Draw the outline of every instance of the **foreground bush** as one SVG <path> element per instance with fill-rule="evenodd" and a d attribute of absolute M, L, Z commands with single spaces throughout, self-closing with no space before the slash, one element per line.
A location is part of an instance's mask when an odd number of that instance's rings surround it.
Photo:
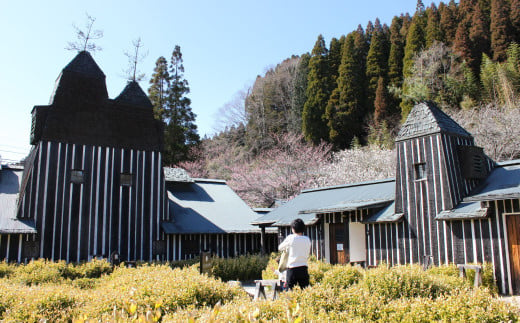
<path fill-rule="evenodd" d="M 214 258 L 212 273 L 214 277 L 218 277 L 224 281 L 234 280 L 245 281 L 249 281 L 262 278 L 262 272 L 267 265 L 269 260 L 269 256 L 253 255 L 243 255 L 235 258 Z"/>
<path fill-rule="evenodd" d="M 284 293 L 275 301 L 252 301 L 240 287 L 233 286 L 206 275 L 200 275 L 196 266 L 172 269 L 169 264 L 142 265 L 135 268 L 117 267 L 109 272 L 105 263 L 96 261 L 91 263 L 77 266 L 41 261 L 19 266 L 7 265 L 9 273 L 0 278 L 0 321 L 10 322 L 71 321 L 83 322 L 88 321 L 115 322 L 138 321 L 146 322 L 213 321 L 231 322 L 282 321 L 290 322 L 299 321 L 321 322 L 336 321 L 424 322 L 435 321 L 479 322 L 497 322 L 518 321 L 520 316 L 517 309 L 496 298 L 488 288 L 472 288 L 469 280 L 459 279 L 457 267 L 445 266 L 424 271 L 418 266 L 411 265 L 388 268 L 384 265 L 368 270 L 350 266 L 330 265 L 314 260 L 308 264 L 314 275 L 314 284 L 304 290 L 297 289 Z M 247 264 L 256 264 L 260 259 L 242 259 Z"/>

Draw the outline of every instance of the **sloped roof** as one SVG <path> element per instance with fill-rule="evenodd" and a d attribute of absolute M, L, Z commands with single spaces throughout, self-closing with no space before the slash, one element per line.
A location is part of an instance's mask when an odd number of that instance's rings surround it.
<path fill-rule="evenodd" d="M 499 163 L 497 166 L 476 190 L 469 196 L 463 199 L 467 202 L 476 201 L 488 201 L 506 199 L 513 199 L 520 198 L 520 160 L 516 160 L 514 161 L 510 161 L 506 163 Z"/>
<path fill-rule="evenodd" d="M 471 134 L 459 125 L 432 102 L 423 102 L 414 106 L 400 130 L 396 139 L 396 141 L 400 141 L 404 140 L 442 132 L 467 137 L 472 137 Z"/>
<path fill-rule="evenodd" d="M 71 62 L 64 67 L 62 71 L 70 71 L 83 74 L 89 75 L 93 77 L 105 77 L 105 75 L 95 61 L 91 55 L 88 51 L 80 51 Z"/>
<path fill-rule="evenodd" d="M 395 213 L 395 202 L 393 202 L 387 206 L 367 219 L 364 223 L 384 223 L 395 222 L 401 220 L 404 214 L 402 213 Z"/>
<path fill-rule="evenodd" d="M 26 220 L 23 221 L 16 219 L 17 209 L 17 200 L 22 178 L 23 169 L 14 169 L 4 166 L 0 171 L 0 234 L 6 234 L 13 233 L 17 234 L 28 233 L 36 233 L 34 221 Z"/>
<path fill-rule="evenodd" d="M 259 228 L 249 224 L 259 216 L 223 181 L 219 180 L 194 179 L 194 182 L 168 182 L 166 186 L 169 203 L 170 215 L 172 222 L 163 222 L 162 226 L 165 232 L 169 234 L 222 233 L 236 233 L 259 232 Z"/>
<path fill-rule="evenodd" d="M 457 220 L 474 219 L 483 218 L 487 216 L 487 207 L 482 207 L 480 202 L 462 202 L 454 208 L 450 210 L 445 210 L 439 213 L 435 218 L 437 220 Z"/>
<path fill-rule="evenodd" d="M 357 209 L 381 206 L 392 201 L 395 197 L 395 179 L 382 180 L 345 185 L 306 190 L 296 197 L 285 204 L 275 209 L 271 212 L 259 218 L 252 223 L 256 225 L 263 224 L 270 224 L 274 226 L 288 226 L 295 218 L 301 218 L 307 224 L 312 223 L 316 218 L 317 214 L 324 213 L 356 210 Z"/>
<path fill-rule="evenodd" d="M 120 103 L 146 108 L 152 108 L 153 106 L 147 95 L 144 92 L 136 81 L 129 81 L 123 90 L 115 100 Z"/>

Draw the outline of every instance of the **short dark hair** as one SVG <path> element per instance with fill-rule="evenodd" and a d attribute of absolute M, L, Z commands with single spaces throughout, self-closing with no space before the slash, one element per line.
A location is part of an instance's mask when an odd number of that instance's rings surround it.
<path fill-rule="evenodd" d="M 304 233 L 305 229 L 305 225 L 302 219 L 298 218 L 294 220 L 293 220 L 291 224 L 291 228 L 293 229 L 295 233 Z"/>

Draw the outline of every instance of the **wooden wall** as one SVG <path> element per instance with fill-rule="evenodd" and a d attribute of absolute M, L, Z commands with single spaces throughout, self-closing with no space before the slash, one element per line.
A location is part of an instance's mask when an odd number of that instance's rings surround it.
<path fill-rule="evenodd" d="M 260 232 L 256 233 L 238 233 L 216 234 L 170 234 L 166 235 L 166 260 L 173 261 L 177 260 L 190 259 L 198 257 L 201 251 L 210 251 L 214 253 L 219 257 L 223 258 L 234 257 L 249 254 L 256 254 L 261 252 Z M 269 253 L 277 250 L 278 243 L 277 234 L 266 234 L 266 252 Z"/>
<path fill-rule="evenodd" d="M 18 217 L 21 219 L 34 218 L 38 234 L 35 239 L 40 242 L 39 257 L 54 260 L 62 259 L 72 263 L 90 259 L 94 256 L 108 257 L 112 251 L 117 251 L 123 260 L 151 260 L 155 258 L 152 251 L 153 241 L 164 239 L 160 226 L 160 221 L 165 219 L 167 205 L 164 198 L 164 184 L 160 152 L 113 148 L 43 141 L 38 144 L 33 166 L 23 184 Z M 83 170 L 85 175 L 83 184 L 71 183 L 70 170 Z M 129 173 L 133 175 L 131 186 L 120 186 L 120 173 Z M 0 250 L 0 258 L 6 258 L 6 254 Z"/>

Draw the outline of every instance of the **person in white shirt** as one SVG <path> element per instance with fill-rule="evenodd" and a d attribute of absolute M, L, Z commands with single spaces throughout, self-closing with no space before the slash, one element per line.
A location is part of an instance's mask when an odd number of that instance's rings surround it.
<path fill-rule="evenodd" d="M 295 219 L 291 224 L 292 234 L 286 237 L 284 241 L 278 247 L 279 250 L 288 252 L 287 273 L 287 280 L 288 288 L 292 289 L 295 285 L 299 285 L 302 289 L 309 285 L 309 278 L 307 262 L 310 252 L 311 243 L 309 238 L 303 235 L 305 228 L 304 222 L 300 219 Z"/>

